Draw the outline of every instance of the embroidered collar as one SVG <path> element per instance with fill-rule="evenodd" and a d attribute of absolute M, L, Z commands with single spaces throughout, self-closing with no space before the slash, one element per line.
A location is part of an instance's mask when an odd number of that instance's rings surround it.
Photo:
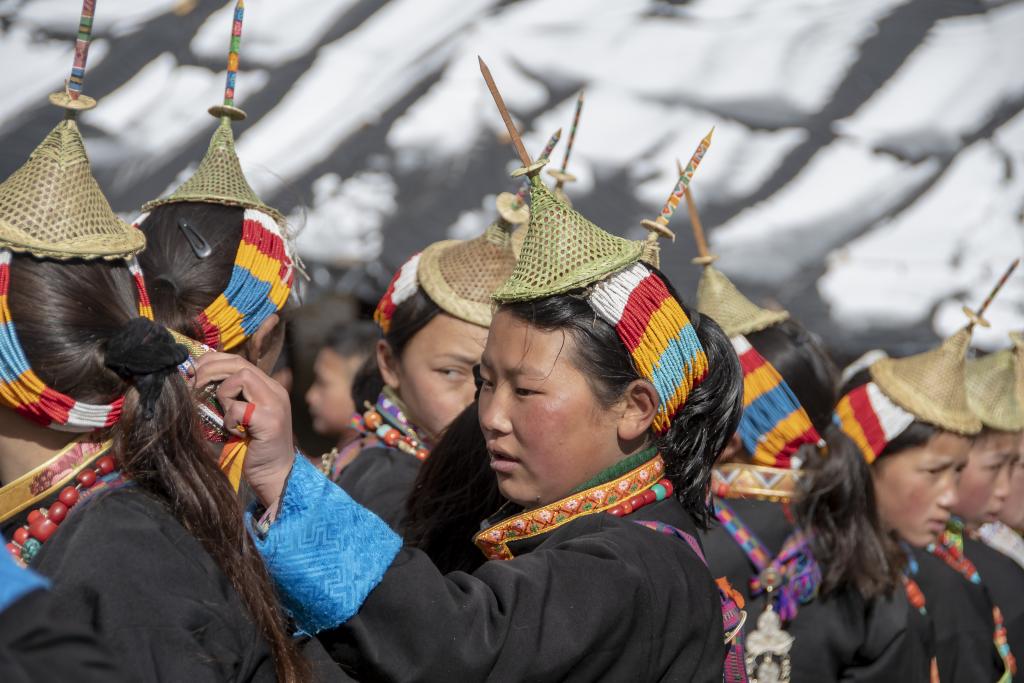
<path fill-rule="evenodd" d="M 606 511 L 615 506 L 619 502 L 653 487 L 664 474 L 665 467 L 661 454 L 655 454 L 653 458 L 611 480 L 571 494 L 560 500 L 545 506 L 521 512 L 505 519 L 479 532 L 474 538 L 474 542 L 488 559 L 512 559 L 514 555 L 508 546 L 510 542 L 538 536 L 550 532 L 579 517 Z"/>
<path fill-rule="evenodd" d="M 112 444 L 111 440 L 97 441 L 95 434 L 85 434 L 74 440 L 44 463 L 6 485 L 0 488 L 0 522 L 4 522 L 25 509 L 44 499 L 68 483 L 82 470 L 95 460 L 109 451 Z"/>
<path fill-rule="evenodd" d="M 790 502 L 795 498 L 802 475 L 801 471 L 787 468 L 780 468 L 744 463 L 729 462 L 715 466 L 712 472 L 711 490 L 718 498 L 747 499 L 763 500 L 773 502 Z"/>

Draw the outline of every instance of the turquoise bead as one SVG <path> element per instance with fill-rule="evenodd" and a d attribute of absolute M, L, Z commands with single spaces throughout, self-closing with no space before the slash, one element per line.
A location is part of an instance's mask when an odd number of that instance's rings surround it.
<path fill-rule="evenodd" d="M 21 558 L 26 564 L 31 562 L 40 549 L 42 544 L 35 538 L 28 538 L 22 546 Z"/>
<path fill-rule="evenodd" d="M 667 496 L 667 492 L 662 484 L 656 483 L 650 488 L 654 493 L 656 497 L 656 501 L 660 501 L 664 500 Z"/>

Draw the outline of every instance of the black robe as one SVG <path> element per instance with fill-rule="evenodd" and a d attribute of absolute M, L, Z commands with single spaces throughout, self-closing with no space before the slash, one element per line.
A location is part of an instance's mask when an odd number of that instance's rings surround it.
<path fill-rule="evenodd" d="M 1007 633 L 1007 640 L 1011 651 L 1018 660 L 1018 669 L 1014 681 L 1024 680 L 1024 611 L 1024 569 L 1011 558 L 980 541 L 969 537 L 964 539 L 964 550 L 966 557 L 972 561 L 993 604 L 999 607 Z"/>
<path fill-rule="evenodd" d="M 85 626 L 62 619 L 53 610 L 53 598 L 45 590 L 36 590 L 24 595 L 0 612 L 0 681 L 7 683 L 37 683 L 45 681 L 74 681 L 78 683 L 119 683 L 134 680 L 120 666 L 113 652 Z"/>
<path fill-rule="evenodd" d="M 56 615 L 67 622 L 89 625 L 117 655 L 133 680 L 199 683 L 206 681 L 276 681 L 276 674 L 271 649 L 252 622 L 247 610 L 221 569 L 195 538 L 169 512 L 158 499 L 130 484 L 100 494 L 75 506 L 56 534 L 43 545 L 32 567 L 52 580 Z M 349 680 L 334 667 L 326 667 L 322 648 L 317 643 L 303 650 L 320 680 Z"/>
<path fill-rule="evenodd" d="M 867 600 L 854 590 L 844 589 L 800 606 L 796 618 L 784 627 L 795 639 L 790 653 L 792 681 L 812 683 L 832 681 L 909 681 L 928 682 L 932 643 L 928 620 L 909 605 L 901 588 L 889 597 Z M 764 595 L 751 598 L 749 586 L 756 573 L 747 556 L 717 520 L 702 537 L 713 576 L 726 576 L 733 588 L 740 591 L 746 600 L 746 635 L 756 629 L 757 619 L 765 607 Z M 730 499 L 727 504 L 773 555 L 778 553 L 794 528 L 785 515 L 782 504 L 757 500 Z"/>
<path fill-rule="evenodd" d="M 331 655 L 359 680 L 430 681 L 721 681 L 725 652 L 719 592 L 703 562 L 684 541 L 635 524 L 633 520 L 657 520 L 696 535 L 695 524 L 674 498 L 643 507 L 624 519 L 600 513 L 579 517 L 545 534 L 509 543 L 516 559 L 488 561 L 472 574 L 457 572 L 442 576 L 422 551 L 404 547 L 354 617 L 338 627 L 317 634 Z"/>
<path fill-rule="evenodd" d="M 415 457 L 398 449 L 380 445 L 363 448 L 342 471 L 336 481 L 353 499 L 373 512 L 391 526 L 397 533 L 402 534 L 406 513 L 407 500 L 412 492 L 422 462 Z"/>
<path fill-rule="evenodd" d="M 943 683 L 952 682 L 996 681 L 1003 674 L 1003 666 L 993 643 L 993 622 L 991 601 L 983 586 L 970 582 L 941 559 L 922 549 L 914 549 L 914 556 L 919 564 L 915 578 L 925 597 L 928 611 L 934 627 L 939 677 Z"/>

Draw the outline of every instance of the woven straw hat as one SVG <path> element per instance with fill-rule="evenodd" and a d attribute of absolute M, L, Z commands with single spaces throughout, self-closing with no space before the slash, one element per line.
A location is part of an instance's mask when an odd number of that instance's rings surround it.
<path fill-rule="evenodd" d="M 1007 349 L 966 361 L 966 385 L 968 404 L 986 427 L 1006 431 L 1019 431 L 1024 429 L 1024 413 L 1017 397 L 1017 364 L 1014 351 Z"/>
<path fill-rule="evenodd" d="M 516 196 L 503 192 L 496 201 L 500 217 L 480 236 L 471 240 L 445 240 L 432 244 L 422 252 L 417 271 L 418 280 L 425 293 L 443 310 L 453 316 L 470 323 L 489 328 L 492 316 L 492 294 L 508 278 L 516 264 L 511 235 L 513 224 L 509 219 L 528 219 L 529 211 L 522 202 L 514 202 Z"/>
<path fill-rule="evenodd" d="M 493 296 L 498 302 L 527 301 L 542 298 L 580 288 L 598 281 L 639 260 L 645 249 L 645 241 L 631 241 L 607 233 L 561 201 L 542 183 L 536 172 L 542 164 L 534 164 L 530 170 L 531 214 L 529 227 L 525 236 L 519 260 L 511 276 Z"/>
<path fill-rule="evenodd" d="M 1014 347 L 1015 373 L 1016 378 L 1015 391 L 1015 395 L 1019 405 L 1024 409 L 1024 337 L 1019 333 L 1014 332 L 1009 335 Z"/>
<path fill-rule="evenodd" d="M 32 153 L 27 162 L 0 185 L 0 247 L 45 258 L 121 259 L 129 257 L 144 249 L 145 240 L 143 235 L 115 215 L 93 176 L 80 132 L 74 119 L 69 116 L 55 127 Z"/>
<path fill-rule="evenodd" d="M 781 323 L 789 318 L 789 313 L 784 310 L 779 311 L 766 309 L 758 306 L 745 297 L 721 271 L 708 264 L 704 268 L 697 290 L 697 307 L 699 312 L 712 318 L 719 324 L 728 337 L 753 333 Z"/>
<path fill-rule="evenodd" d="M 236 152 L 231 120 L 243 120 L 245 114 L 240 109 L 226 106 L 217 106 L 210 109 L 210 114 L 220 118 L 220 122 L 212 137 L 207 151 L 195 173 L 170 196 L 149 202 L 141 208 L 146 213 L 159 206 L 183 202 L 200 202 L 242 207 L 259 211 L 268 214 L 281 226 L 286 225 L 286 219 L 279 211 L 267 205 L 258 197 L 245 178 Z"/>
<path fill-rule="evenodd" d="M 967 326 L 943 342 L 938 348 L 919 354 L 903 358 L 885 358 L 874 363 L 870 369 L 872 379 L 889 399 L 919 419 L 948 431 L 968 435 L 978 434 L 982 427 L 981 421 L 969 408 L 965 383 L 965 358 L 971 335 L 971 326 Z"/>

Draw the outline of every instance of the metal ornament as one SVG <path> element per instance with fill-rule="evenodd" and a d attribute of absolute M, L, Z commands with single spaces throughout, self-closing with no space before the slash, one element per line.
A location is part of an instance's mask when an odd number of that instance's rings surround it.
<path fill-rule="evenodd" d="M 783 629 L 780 616 L 774 611 L 772 603 L 772 592 L 782 584 L 782 577 L 772 568 L 767 568 L 761 575 L 761 580 L 766 590 L 767 607 L 757 620 L 757 628 L 748 635 L 746 641 L 745 663 L 750 683 L 789 683 L 791 674 L 791 663 L 790 652 L 795 638 Z"/>

